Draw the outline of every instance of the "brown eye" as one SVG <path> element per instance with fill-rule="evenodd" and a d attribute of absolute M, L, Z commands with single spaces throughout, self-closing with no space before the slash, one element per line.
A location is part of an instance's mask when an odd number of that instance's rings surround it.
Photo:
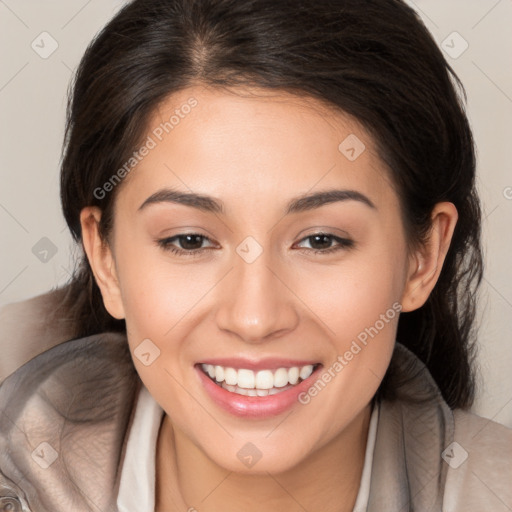
<path fill-rule="evenodd" d="M 187 250 L 196 250 L 201 248 L 204 237 L 200 235 L 192 234 L 188 234 L 186 235 L 180 235 L 176 238 L 179 240 L 181 248 Z"/>
<path fill-rule="evenodd" d="M 185 233 L 159 240 L 157 240 L 158 245 L 165 250 L 173 253 L 186 255 L 188 256 L 192 256 L 200 254 L 204 251 L 212 248 L 213 244 L 207 236 L 196 233 Z M 212 244 L 208 247 L 204 247 L 203 244 L 206 240 Z"/>
<path fill-rule="evenodd" d="M 315 235 L 313 235 L 309 237 L 310 243 L 314 249 L 325 249 L 330 248 L 333 240 L 329 235 L 319 234 Z"/>
<path fill-rule="evenodd" d="M 353 240 L 348 239 L 335 236 L 335 235 L 327 233 L 316 233 L 303 238 L 301 242 L 308 240 L 310 247 L 305 247 L 305 249 L 309 249 L 316 253 L 327 253 L 350 248 L 354 246 Z"/>

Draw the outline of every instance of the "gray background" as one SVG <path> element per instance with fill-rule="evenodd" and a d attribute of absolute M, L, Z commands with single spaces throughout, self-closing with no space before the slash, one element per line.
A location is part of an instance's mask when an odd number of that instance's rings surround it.
<path fill-rule="evenodd" d="M 67 87 L 86 46 L 95 34 L 122 4 L 120 0 L 0 0 L 0 32 L 2 63 L 0 74 L 1 147 L 0 184 L 0 305 L 34 296 L 66 281 L 73 264 L 72 242 L 61 213 L 58 192 L 59 163 L 63 134 Z M 410 0 L 411 5 L 418 11 L 464 84 L 468 94 L 468 114 L 473 127 L 478 150 L 479 186 L 484 208 L 484 238 L 486 265 L 479 316 L 480 328 L 479 344 L 480 386 L 477 401 L 473 410 L 479 414 L 512 427 L 512 274 L 510 267 L 512 212 L 512 131 L 510 127 L 512 111 L 512 0 Z M 53 45 L 59 46 L 49 55 Z"/>

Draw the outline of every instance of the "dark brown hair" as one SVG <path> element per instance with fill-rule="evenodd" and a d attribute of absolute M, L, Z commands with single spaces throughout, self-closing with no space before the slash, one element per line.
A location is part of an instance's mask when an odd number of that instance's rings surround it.
<path fill-rule="evenodd" d="M 421 243 L 429 231 L 431 210 L 439 201 L 450 201 L 456 205 L 459 217 L 451 245 L 437 285 L 423 308 L 400 315 L 397 340 L 414 352 L 426 364 L 450 407 L 469 407 L 475 393 L 473 372 L 475 295 L 483 273 L 480 240 L 480 206 L 475 190 L 475 157 L 472 136 L 461 98 L 465 91 L 417 14 L 401 0 L 137 0 L 126 5 L 94 39 L 81 61 L 70 92 L 61 177 L 61 197 L 64 215 L 74 239 L 81 245 L 80 210 L 90 204 L 102 208 L 101 234 L 106 238 L 111 230 L 114 200 L 120 186 L 100 200 L 94 194 L 136 150 L 147 128 L 148 118 L 163 99 L 188 86 L 200 84 L 217 87 L 256 86 L 316 98 L 355 117 L 373 136 L 381 158 L 387 165 L 399 196 L 409 243 Z M 75 320 L 77 337 L 109 330 L 124 331 L 124 321 L 115 320 L 106 311 L 86 257 L 82 253 L 74 276 L 68 286 L 64 308 Z"/>

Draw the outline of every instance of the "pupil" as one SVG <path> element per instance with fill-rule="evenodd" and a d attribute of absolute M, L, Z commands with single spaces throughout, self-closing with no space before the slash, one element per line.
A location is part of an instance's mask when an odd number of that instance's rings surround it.
<path fill-rule="evenodd" d="M 182 237 L 182 241 L 185 240 L 185 243 L 182 243 L 182 247 L 185 249 L 193 249 L 200 248 L 202 236 L 200 235 L 186 235 Z M 189 241 L 192 240 L 192 242 Z"/>
<path fill-rule="evenodd" d="M 328 235 L 314 235 L 313 237 L 314 243 L 313 245 L 317 243 L 319 240 L 324 241 L 324 244 L 320 243 L 321 248 L 328 248 L 330 245 L 330 239 Z"/>

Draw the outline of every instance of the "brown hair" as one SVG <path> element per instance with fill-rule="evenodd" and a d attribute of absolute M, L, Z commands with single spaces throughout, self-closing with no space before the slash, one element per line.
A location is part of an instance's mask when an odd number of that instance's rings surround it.
<path fill-rule="evenodd" d="M 460 216 L 440 278 L 426 304 L 414 312 L 401 314 L 396 339 L 415 353 L 427 366 L 450 407 L 466 407 L 472 404 L 474 392 L 473 361 L 475 296 L 483 272 L 480 242 L 480 206 L 475 190 L 475 156 L 471 131 L 456 86 L 465 91 L 417 14 L 400 0 L 134 0 L 121 9 L 89 46 L 79 66 L 70 95 L 61 176 L 61 198 L 64 215 L 75 241 L 81 244 L 80 209 L 92 204 L 102 208 L 101 232 L 106 238 L 111 228 L 114 201 L 120 187 L 98 200 L 93 191 L 103 185 L 138 147 L 146 129 L 149 116 L 164 98 L 190 85 L 203 84 L 219 87 L 246 85 L 286 91 L 319 99 L 355 117 L 374 137 L 381 158 L 388 166 L 400 197 L 409 243 L 421 243 L 429 230 L 431 209 L 440 201 L 453 201 Z M 113 319 L 106 310 L 86 257 L 81 254 L 75 274 L 69 284 L 64 308 L 75 320 L 77 337 L 109 330 L 124 331 L 125 322 Z"/>

